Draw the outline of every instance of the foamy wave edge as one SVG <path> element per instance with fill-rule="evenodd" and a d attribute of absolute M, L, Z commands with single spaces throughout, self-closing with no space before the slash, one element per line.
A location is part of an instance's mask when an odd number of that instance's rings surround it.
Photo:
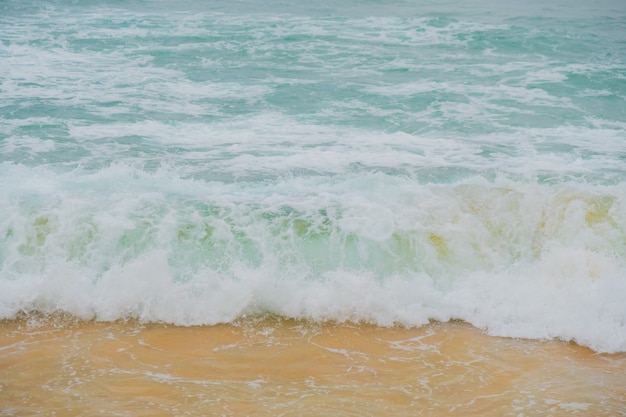
<path fill-rule="evenodd" d="M 54 278 L 42 276 L 2 283 L 3 290 L 0 296 L 0 318 L 10 319 L 26 312 L 35 311 L 46 314 L 65 312 L 84 320 L 114 321 L 121 319 L 134 319 L 144 322 L 162 322 L 177 325 L 209 325 L 234 322 L 248 316 L 271 314 L 283 317 L 316 321 L 365 322 L 383 326 L 421 326 L 431 321 L 463 320 L 495 336 L 572 341 L 602 353 L 626 352 L 626 310 L 622 296 L 626 291 L 626 285 L 616 272 L 605 270 L 600 278 L 589 278 L 589 271 L 607 260 L 590 253 L 580 252 L 574 253 L 561 249 L 535 265 L 522 267 L 505 275 L 475 272 L 442 288 L 427 275 L 392 276 L 381 282 L 365 272 L 330 271 L 319 281 L 289 280 L 272 277 L 260 270 L 240 270 L 237 277 L 226 277 L 207 271 L 205 277 L 184 283 L 173 282 L 165 254 L 158 251 L 145 255 L 122 268 L 113 268 L 95 284 L 78 269 L 57 270 Z M 554 268 L 562 268 L 565 274 L 555 278 Z M 588 269 L 573 277 L 568 273 L 582 268 Z"/>

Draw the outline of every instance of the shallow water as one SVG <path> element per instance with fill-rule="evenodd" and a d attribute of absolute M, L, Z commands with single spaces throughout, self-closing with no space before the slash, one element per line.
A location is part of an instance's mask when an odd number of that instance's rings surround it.
<path fill-rule="evenodd" d="M 0 402 L 3 415 L 123 416 L 164 415 L 231 415 L 314 416 L 325 415 L 524 416 L 543 415 L 562 416 L 579 415 L 612 416 L 623 415 L 626 396 L 626 356 L 622 354 L 598 354 L 576 344 L 491 337 L 462 322 L 434 323 L 418 328 L 384 327 L 362 324 L 325 324 L 276 318 L 252 319 L 224 325 L 182 327 L 160 324 L 78 322 L 71 319 L 31 318 L 0 323 Z"/>

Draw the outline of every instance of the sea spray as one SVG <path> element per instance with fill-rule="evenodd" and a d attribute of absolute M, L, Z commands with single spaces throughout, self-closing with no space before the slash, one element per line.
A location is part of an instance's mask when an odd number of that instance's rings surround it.
<path fill-rule="evenodd" d="M 4 187 L 3 212 L 11 214 L 2 221 L 3 317 L 10 317 L 20 311 L 67 311 L 86 318 L 111 319 L 131 317 L 185 324 L 206 324 L 233 320 L 244 314 L 269 313 L 320 320 L 364 320 L 382 324 L 420 325 L 431 319 L 463 319 L 501 334 L 529 337 L 557 337 L 580 340 L 601 350 L 623 350 L 623 307 L 625 235 L 624 185 L 606 186 L 526 184 L 505 179 L 470 178 L 454 184 L 421 184 L 409 179 L 378 173 L 337 179 L 324 177 L 286 179 L 264 184 L 213 184 L 137 172 L 134 179 L 126 168 L 110 168 L 127 179 L 93 173 L 92 183 L 72 184 L 65 173 L 60 178 L 47 171 L 46 178 L 23 178 L 19 185 Z M 28 193 L 22 183 L 38 184 L 37 194 Z M 605 334 L 600 345 L 588 331 Z"/>

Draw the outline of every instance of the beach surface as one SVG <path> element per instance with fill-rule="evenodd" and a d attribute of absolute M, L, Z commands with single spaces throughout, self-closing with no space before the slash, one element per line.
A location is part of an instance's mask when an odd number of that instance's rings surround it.
<path fill-rule="evenodd" d="M 269 317 L 247 318 L 230 324 L 184 327 L 153 323 L 79 321 L 70 317 L 28 317 L 0 322 L 0 415 L 115 416 L 223 415 L 320 416 L 444 415 L 487 416 L 577 415 L 610 416 L 626 415 L 626 353 L 600 354 L 574 343 L 493 337 L 463 322 L 433 323 L 418 328 L 388 327 L 349 323 L 322 323 Z"/>

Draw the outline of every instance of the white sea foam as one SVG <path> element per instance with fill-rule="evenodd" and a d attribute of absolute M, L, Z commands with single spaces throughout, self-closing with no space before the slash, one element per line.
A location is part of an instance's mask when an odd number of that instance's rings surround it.
<path fill-rule="evenodd" d="M 270 113 L 251 118 L 244 118 L 209 125 L 201 123 L 165 123 L 158 121 L 145 121 L 137 123 L 115 123 L 80 125 L 71 124 L 68 129 L 72 137 L 97 151 L 98 158 L 107 160 L 129 147 L 128 143 L 118 142 L 114 145 L 109 142 L 137 136 L 158 145 L 167 156 L 160 161 L 180 165 L 180 171 L 192 176 L 197 171 L 229 174 L 240 178 L 255 175 L 273 176 L 286 175 L 298 170 L 306 170 L 323 174 L 352 172 L 355 166 L 368 167 L 373 170 L 402 169 L 417 176 L 429 169 L 455 168 L 483 172 L 491 170 L 534 176 L 538 173 L 582 175 L 610 170 L 619 171 L 623 163 L 619 157 L 623 135 L 621 130 L 573 127 L 519 129 L 511 133 L 484 134 L 471 137 L 442 137 L 435 135 L 409 135 L 401 132 L 385 134 L 354 128 L 338 128 L 302 123 L 274 113 Z M 471 118 L 472 111 L 457 105 L 446 110 L 450 117 Z M 185 146 L 174 154 L 166 152 L 169 146 Z M 134 154 L 129 153 L 126 163 L 140 163 Z M 485 157 L 485 152 L 490 152 L 492 156 Z"/>
<path fill-rule="evenodd" d="M 3 164 L 3 212 L 8 213 L 0 224 L 4 237 L 0 305 L 2 318 L 24 310 L 63 310 L 83 317 L 110 320 L 128 316 L 188 325 L 231 321 L 244 314 L 263 312 L 320 320 L 364 320 L 382 324 L 422 325 L 429 320 L 463 319 L 492 333 L 507 336 L 574 340 L 602 352 L 626 350 L 625 309 L 621 295 L 626 292 L 623 225 L 626 218 L 623 186 L 545 186 L 517 184 L 503 179 L 494 184 L 474 180 L 455 186 L 422 185 L 382 175 L 348 179 L 293 179 L 253 189 L 175 179 L 171 174 L 148 174 L 119 167 L 100 171 L 90 178 L 60 176 Z M 191 209 L 193 200 L 209 209 L 211 214 Z M 22 177 L 19 187 L 6 178 Z M 82 183 L 85 191 L 71 191 Z M 125 177 L 126 185 L 116 185 Z"/>

